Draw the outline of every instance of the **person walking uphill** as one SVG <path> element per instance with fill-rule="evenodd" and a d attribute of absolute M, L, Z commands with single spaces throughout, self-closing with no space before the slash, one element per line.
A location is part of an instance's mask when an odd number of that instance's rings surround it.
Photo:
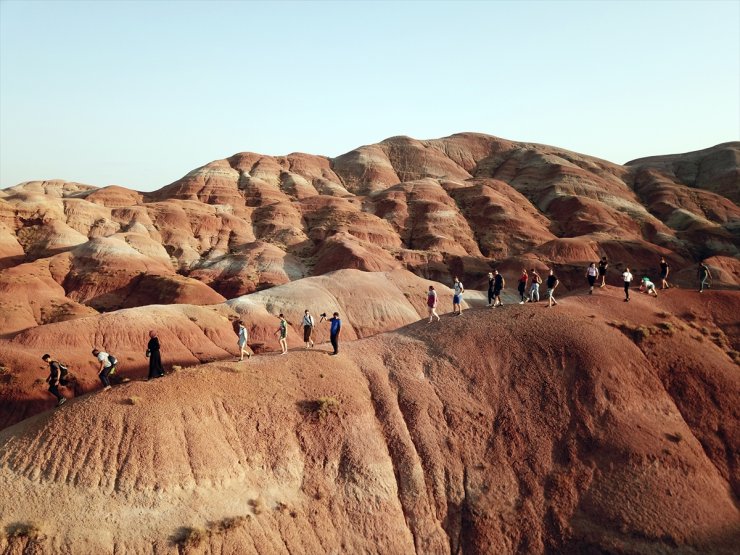
<path fill-rule="evenodd" d="M 629 290 L 630 286 L 633 276 L 630 272 L 630 268 L 626 268 L 625 272 L 623 274 L 624 290 L 625 294 L 625 298 L 624 302 L 629 302 L 630 299 L 629 294 Z"/>
<path fill-rule="evenodd" d="M 147 380 L 149 380 L 164 376 L 164 370 L 161 359 L 160 350 L 160 345 L 156 330 L 152 330 L 148 333 L 150 338 L 147 346 L 146 355 L 149 359 L 149 371 Z"/>
<path fill-rule="evenodd" d="M 282 350 L 281 355 L 287 354 L 288 350 L 287 341 L 288 326 L 284 316 L 281 312 L 279 315 L 280 323 L 278 328 L 274 334 L 279 335 L 279 342 Z"/>
<path fill-rule="evenodd" d="M 461 308 L 462 297 L 464 292 L 464 285 L 460 282 L 458 277 L 454 277 L 453 290 L 454 291 L 453 298 L 453 315 L 460 315 L 462 311 Z"/>
<path fill-rule="evenodd" d="M 595 263 L 592 262 L 587 269 L 586 276 L 590 287 L 589 292 L 592 296 L 595 283 L 598 277 L 599 273 L 598 269 L 596 267 Z"/>
<path fill-rule="evenodd" d="M 68 384 L 66 377 L 67 374 L 66 369 L 62 364 L 55 360 L 53 360 L 49 354 L 44 354 L 41 359 L 49 365 L 50 374 L 46 381 L 48 382 L 49 386 L 48 388 L 49 392 L 57 398 L 57 407 L 58 407 L 65 403 L 67 400 L 58 389 L 60 385 L 65 386 Z"/>
<path fill-rule="evenodd" d="M 338 312 L 334 312 L 333 317 L 328 320 L 331 324 L 330 331 L 330 341 L 332 346 L 334 350 L 330 355 L 338 355 L 339 351 L 339 339 L 341 331 L 341 320 Z"/>
<path fill-rule="evenodd" d="M 436 311 L 436 309 L 438 302 L 438 297 L 434 287 L 430 285 L 428 290 L 427 297 L 427 303 L 429 318 L 429 323 L 432 323 L 434 317 L 438 321 L 440 321 L 440 318 Z"/>
<path fill-rule="evenodd" d="M 117 363 L 118 362 L 116 358 L 106 352 L 101 351 L 95 348 L 92 353 L 100 363 L 99 378 L 103 384 L 103 391 L 111 389 L 110 376 L 112 374 L 116 371 Z"/>
<path fill-rule="evenodd" d="M 314 325 L 314 320 L 308 309 L 306 309 L 303 318 L 302 322 L 304 334 L 304 340 L 307 349 L 314 347 L 314 342 L 312 336 Z"/>
<path fill-rule="evenodd" d="M 525 298 L 527 285 L 529 278 L 528 274 L 526 269 L 522 269 L 522 273 L 520 276 L 518 283 L 518 291 L 520 295 L 520 304 L 525 304 Z"/>

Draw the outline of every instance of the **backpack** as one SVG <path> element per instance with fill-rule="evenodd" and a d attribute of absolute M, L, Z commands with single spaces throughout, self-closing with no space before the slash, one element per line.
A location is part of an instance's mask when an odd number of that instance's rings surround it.
<path fill-rule="evenodd" d="M 69 373 L 69 371 L 68 367 L 64 364 L 58 361 L 57 362 L 57 363 L 60 369 L 60 381 L 66 379 Z"/>
<path fill-rule="evenodd" d="M 110 362 L 112 369 L 111 373 L 115 373 L 115 369 L 118 363 L 118 361 L 115 356 L 109 354 L 108 357 L 108 361 Z"/>

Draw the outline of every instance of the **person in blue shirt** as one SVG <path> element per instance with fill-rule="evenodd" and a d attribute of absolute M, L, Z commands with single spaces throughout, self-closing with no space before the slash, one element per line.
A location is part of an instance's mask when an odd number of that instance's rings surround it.
<path fill-rule="evenodd" d="M 337 355 L 339 352 L 339 338 L 341 331 L 341 320 L 338 312 L 334 312 L 332 318 L 327 319 L 331 323 L 330 334 L 330 341 L 334 351 L 331 355 Z"/>

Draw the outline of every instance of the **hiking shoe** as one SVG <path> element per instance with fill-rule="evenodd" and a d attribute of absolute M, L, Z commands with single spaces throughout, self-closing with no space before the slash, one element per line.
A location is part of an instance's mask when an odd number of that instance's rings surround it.
<path fill-rule="evenodd" d="M 109 385 L 103 388 L 103 391 L 106 391 L 111 389 L 113 387 Z"/>
<path fill-rule="evenodd" d="M 65 397 L 61 397 L 63 398 L 60 398 L 57 404 L 57 408 L 58 407 L 64 404 L 67 400 Z"/>

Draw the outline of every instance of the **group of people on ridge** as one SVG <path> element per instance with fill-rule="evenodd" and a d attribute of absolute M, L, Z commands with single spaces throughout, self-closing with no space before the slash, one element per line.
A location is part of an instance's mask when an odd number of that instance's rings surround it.
<path fill-rule="evenodd" d="M 69 384 L 67 367 L 49 354 L 44 354 L 41 359 L 49 365 L 48 391 L 58 399 L 57 407 L 63 405 L 67 400 L 58 389 Z M 529 270 L 523 269 L 518 281 L 518 289 L 521 305 L 530 302 L 539 302 L 542 278 L 535 268 Z M 159 339 L 155 330 L 151 329 L 145 355 L 149 360 L 148 380 L 164 376 Z M 116 372 L 118 361 L 115 356 L 96 348 L 91 353 L 100 364 L 98 375 L 105 391 L 111 388 L 110 376 Z M 599 279 L 601 288 L 605 287 L 609 264 L 606 255 L 597 263 L 590 263 L 585 274 L 589 287 L 588 294 L 592 295 Z M 502 307 L 501 293 L 507 283 L 497 269 L 488 274 L 488 307 Z M 332 317 L 328 319 L 326 313 L 320 314 L 320 322 L 327 320 L 330 324 L 330 340 L 333 350 L 330 355 L 339 355 L 339 339 L 341 332 L 341 320 L 338 312 L 334 312 Z M 239 361 L 243 361 L 245 355 L 251 359 L 251 353 L 248 347 L 248 331 L 243 320 L 239 320 L 234 324 L 239 350 Z M 302 318 L 303 338 L 306 349 L 314 348 L 313 334 L 316 322 L 307 308 Z M 560 282 L 553 269 L 549 269 L 545 282 L 548 307 L 558 305 L 554 293 Z M 437 310 L 439 298 L 434 286 L 430 285 L 427 292 L 427 303 L 429 322 L 441 321 Z M 288 323 L 283 314 L 279 313 L 279 326 L 274 333 L 278 336 L 282 356 L 288 352 Z M 457 275 L 453 282 L 453 316 L 459 316 L 462 312 L 461 304 L 465 288 Z M 699 293 L 708 287 L 712 276 L 708 266 L 702 262 L 698 267 Z M 661 290 L 671 287 L 668 281 L 670 268 L 664 257 L 660 258 L 660 276 Z M 625 302 L 629 302 L 630 287 L 634 278 L 628 266 L 622 274 Z M 656 297 L 658 293 L 655 284 L 647 277 L 643 277 L 639 290 Z"/>

